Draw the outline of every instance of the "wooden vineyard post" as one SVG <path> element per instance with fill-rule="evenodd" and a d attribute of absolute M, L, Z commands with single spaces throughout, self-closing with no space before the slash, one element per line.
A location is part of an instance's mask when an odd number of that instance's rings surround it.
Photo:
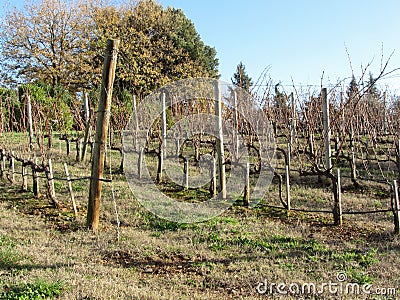
<path fill-rule="evenodd" d="M 163 156 L 165 156 L 166 145 L 167 129 L 166 109 L 166 95 L 164 91 L 161 95 L 162 109 L 162 148 Z"/>
<path fill-rule="evenodd" d="M 85 124 L 87 124 L 90 120 L 90 108 L 88 94 L 86 91 L 84 94 L 84 102 Z"/>
<path fill-rule="evenodd" d="M 36 198 L 40 197 L 39 186 L 39 180 L 37 170 L 36 171 L 37 165 L 37 157 L 35 157 L 34 162 L 35 163 L 31 165 L 32 173 L 33 187 L 33 191 L 34 195 Z"/>
<path fill-rule="evenodd" d="M 226 186 L 225 161 L 224 154 L 224 145 L 222 121 L 222 104 L 220 87 L 218 82 L 215 82 L 214 85 L 215 109 L 215 114 L 218 118 L 217 131 L 218 135 L 216 143 L 216 150 L 218 162 L 219 187 L 221 193 L 221 198 L 225 200 L 227 195 Z"/>
<path fill-rule="evenodd" d="M 342 208 L 341 189 L 341 180 L 340 169 L 337 169 L 336 188 L 335 195 L 336 193 L 335 199 L 333 212 L 334 218 L 334 224 L 340 226 L 342 225 Z"/>
<path fill-rule="evenodd" d="M 53 205 L 57 208 L 59 208 L 59 204 L 56 199 L 55 189 L 53 172 L 52 163 L 51 159 L 48 159 L 48 168 L 46 174 L 46 175 L 48 182 L 48 190 L 50 199 L 53 203 Z"/>
<path fill-rule="evenodd" d="M 180 151 L 180 139 L 178 136 L 176 139 L 176 156 L 179 157 Z"/>
<path fill-rule="evenodd" d="M 22 191 L 26 191 L 28 190 L 27 177 L 27 166 L 26 161 L 22 161 Z"/>
<path fill-rule="evenodd" d="M 314 135 L 315 134 L 311 133 L 309 135 L 309 147 L 311 155 L 314 155 Z"/>
<path fill-rule="evenodd" d="M 166 145 L 166 133 L 167 129 L 166 120 L 166 111 L 165 94 L 163 91 L 160 96 L 162 104 L 162 139 L 161 144 L 159 150 L 159 158 L 157 176 L 157 181 L 159 184 L 162 180 L 163 166 L 165 153 Z"/>
<path fill-rule="evenodd" d="M 138 162 L 138 178 L 141 179 L 142 177 L 142 166 L 143 160 L 144 148 L 142 148 L 139 153 Z"/>
<path fill-rule="evenodd" d="M 86 154 L 87 150 L 87 146 L 90 138 L 91 132 L 91 117 L 93 113 L 90 107 L 87 93 L 85 93 L 85 123 L 86 121 L 85 128 L 85 132 L 84 139 L 82 147 L 81 161 L 84 161 L 85 159 Z"/>
<path fill-rule="evenodd" d="M 291 102 L 292 114 L 291 125 L 290 144 L 291 146 L 293 143 L 293 141 L 297 141 L 296 135 L 297 137 L 296 128 L 297 124 L 296 119 L 297 114 L 296 111 L 296 103 L 293 92 L 291 94 Z"/>
<path fill-rule="evenodd" d="M 108 40 L 104 61 L 100 99 L 97 113 L 96 130 L 95 141 L 93 151 L 93 156 L 91 174 L 89 193 L 87 217 L 87 227 L 97 232 L 99 222 L 101 193 L 102 187 L 102 181 L 104 169 L 104 161 L 106 153 L 106 143 L 109 124 L 111 104 L 116 65 L 117 61 L 117 54 L 120 42 L 117 38 L 116 40 Z"/>
<path fill-rule="evenodd" d="M 29 139 L 29 143 L 30 151 L 33 151 L 33 121 L 32 117 L 31 100 L 30 95 L 26 93 L 26 108 L 28 128 Z"/>
<path fill-rule="evenodd" d="M 74 217 L 76 220 L 77 218 L 77 211 L 76 204 L 74 196 L 71 182 L 67 165 L 68 164 L 64 163 L 64 168 L 66 176 L 66 177 L 68 184 L 68 188 L 70 195 L 71 200 L 73 205 Z"/>
<path fill-rule="evenodd" d="M 11 180 L 13 184 L 15 181 L 15 157 L 14 159 L 15 154 L 14 151 L 12 151 L 11 156 L 11 164 L 10 162 L 11 170 Z"/>
<path fill-rule="evenodd" d="M 355 152 L 354 143 L 354 132 L 353 125 L 351 122 L 350 127 L 350 142 L 351 158 L 351 180 L 353 184 L 357 187 L 358 187 L 357 176 L 357 169 Z"/>
<path fill-rule="evenodd" d="M 214 157 L 212 157 L 212 163 L 211 176 L 210 189 L 211 197 L 215 197 L 217 195 L 216 182 L 216 161 Z"/>
<path fill-rule="evenodd" d="M 1 175 L 2 179 L 6 178 L 6 174 L 5 176 L 6 171 L 6 167 L 5 167 L 6 165 L 5 160 L 6 162 L 5 150 L 2 150 L 1 153 L 1 165 L 0 167 L 1 171 Z"/>
<path fill-rule="evenodd" d="M 245 177 L 245 183 L 244 198 L 243 200 L 244 206 L 249 207 L 250 201 L 250 164 L 248 163 L 246 164 Z"/>
<path fill-rule="evenodd" d="M 70 154 L 70 142 L 69 137 L 66 137 L 66 142 L 67 152 L 67 156 L 71 155 Z"/>
<path fill-rule="evenodd" d="M 77 142 L 76 140 L 76 160 L 78 163 L 81 159 L 82 155 L 82 141 L 80 138 Z"/>
<path fill-rule="evenodd" d="M 397 161 L 398 175 L 398 182 L 400 182 L 400 140 L 399 138 L 397 145 L 397 155 L 396 159 Z"/>
<path fill-rule="evenodd" d="M 394 212 L 394 224 L 395 228 L 394 230 L 395 234 L 399 234 L 400 232 L 400 203 L 399 198 L 398 185 L 396 180 L 394 180 L 393 183 L 394 201 L 394 208 L 393 206 Z"/>
<path fill-rule="evenodd" d="M 325 162 L 325 166 L 326 170 L 330 170 L 332 166 L 331 159 L 331 150 L 330 146 L 331 132 L 330 128 L 329 109 L 329 100 L 327 96 L 327 89 L 323 88 L 321 92 L 322 101 L 323 113 L 323 123 L 324 133 Z"/>
<path fill-rule="evenodd" d="M 185 158 L 184 175 L 184 179 L 185 189 L 188 190 L 189 188 L 189 157 L 187 157 Z"/>
<path fill-rule="evenodd" d="M 162 144 L 161 146 L 160 144 L 158 159 L 157 177 L 156 179 L 158 184 L 162 182 L 162 173 L 164 157 Z"/>
<path fill-rule="evenodd" d="M 137 143 L 139 127 L 139 123 L 137 111 L 137 100 L 135 95 L 133 95 L 132 100 L 133 105 L 134 123 L 134 142 L 133 140 L 134 147 L 134 151 L 137 151 Z"/>
<path fill-rule="evenodd" d="M 239 140 L 238 136 L 239 132 L 238 123 L 238 109 L 237 96 L 237 92 L 235 91 L 233 92 L 234 108 L 234 118 L 233 139 L 235 154 L 235 159 L 238 160 L 239 158 Z"/>
<path fill-rule="evenodd" d="M 286 195 L 287 211 L 289 212 L 291 209 L 291 204 L 290 187 L 290 178 L 289 165 L 286 165 L 285 168 L 285 179 Z"/>

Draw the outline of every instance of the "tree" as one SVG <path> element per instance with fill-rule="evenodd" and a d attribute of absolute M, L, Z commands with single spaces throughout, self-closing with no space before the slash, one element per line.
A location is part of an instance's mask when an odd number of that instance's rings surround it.
<path fill-rule="evenodd" d="M 116 89 L 127 89 L 139 96 L 143 96 L 171 81 L 191 77 L 218 77 L 218 62 L 215 49 L 208 46 L 203 43 L 193 24 L 180 9 L 165 8 L 151 0 L 143 0 L 134 5 L 117 6 L 96 8 L 93 15 L 95 26 L 94 33 L 96 37 L 96 42 L 94 46 L 98 51 L 102 51 L 106 39 L 117 37 L 121 38 L 121 47 L 116 76 Z"/>
<path fill-rule="evenodd" d="M 376 83 L 378 79 L 374 78 L 372 73 L 370 71 L 369 76 L 369 78 L 365 85 L 366 85 L 367 89 L 366 90 L 366 94 L 368 94 L 372 97 L 375 98 L 379 98 L 380 94 L 380 92 L 377 87 L 376 84 Z"/>
<path fill-rule="evenodd" d="M 15 10 L 7 13 L 0 30 L 1 36 L 1 50 L 2 72 L 9 81 L 30 82 L 36 80 L 41 80 L 49 83 L 54 87 L 58 85 L 70 86 L 74 84 L 78 85 L 86 82 L 91 74 L 91 69 L 86 56 L 86 52 L 90 39 L 90 19 L 88 18 L 90 6 L 86 1 L 79 1 L 71 3 L 66 1 L 50 0 L 43 0 L 37 4 L 26 4 L 23 11 Z"/>
<path fill-rule="evenodd" d="M 347 91 L 347 96 L 350 102 L 352 99 L 356 99 L 359 95 L 359 90 L 357 82 L 355 76 L 353 75 L 348 88 Z"/>
<path fill-rule="evenodd" d="M 249 77 L 245 69 L 245 65 L 241 62 L 240 62 L 237 67 L 236 71 L 231 80 L 232 80 L 232 84 L 233 84 L 247 91 L 250 91 L 251 86 L 253 85 L 252 78 Z"/>
<path fill-rule="evenodd" d="M 6 86 L 23 83 L 40 82 L 51 85 L 51 94 L 59 88 L 66 89 L 74 99 L 64 102 L 70 107 L 70 111 L 79 117 L 80 97 L 82 90 L 89 90 L 96 100 L 101 77 L 104 49 L 108 38 L 119 38 L 121 43 L 114 87 L 114 111 L 117 115 L 114 119 L 120 123 L 127 118 L 121 115 L 130 112 L 131 99 L 125 95 L 136 95 L 141 98 L 169 82 L 190 77 L 209 77 L 218 78 L 218 62 L 215 49 L 204 44 L 192 23 L 180 9 L 164 8 L 153 0 L 129 0 L 123 5 L 109 5 L 97 0 L 78 0 L 71 2 L 67 0 L 39 0 L 37 4 L 28 3 L 22 11 L 15 9 L 7 13 L 0 27 L 1 44 L 0 49 L 0 70 L 3 80 L 1 84 Z M 76 117 L 74 125 L 81 122 Z M 48 95 L 54 98 L 54 94 Z"/>

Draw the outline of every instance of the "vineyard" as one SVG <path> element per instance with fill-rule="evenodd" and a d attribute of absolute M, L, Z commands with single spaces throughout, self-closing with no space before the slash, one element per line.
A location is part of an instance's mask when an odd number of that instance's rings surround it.
<path fill-rule="evenodd" d="M 225 88 L 215 80 L 200 80 L 195 87 L 183 80 L 177 88 L 168 85 L 152 94 L 151 100 L 132 97 L 132 115 L 110 105 L 119 96 L 111 94 L 115 66 L 115 49 L 107 47 L 101 94 L 94 97 L 84 93 L 75 113 L 60 105 L 56 96 L 39 92 L 28 85 L 1 96 L 1 190 L 0 272 L 3 289 L 0 295 L 8 299 L 31 288 L 35 293 L 40 285 L 54 290 L 49 298 L 59 294 L 66 299 L 141 298 L 149 299 L 192 298 L 258 298 L 256 287 L 266 277 L 286 282 L 294 275 L 301 281 L 325 282 L 343 270 L 353 283 L 397 287 L 400 283 L 394 274 L 398 273 L 399 194 L 397 182 L 400 178 L 400 107 L 398 97 L 376 90 L 377 77 L 362 85 L 354 81 L 348 86 L 340 84 L 307 91 L 293 85 L 291 93 L 265 80 L 251 95 L 231 85 Z M 201 204 L 211 198 L 228 202 L 230 207 L 215 217 L 200 223 L 180 222 L 160 218 L 149 212 L 140 197 L 147 198 L 149 180 L 160 191 L 181 203 Z M 200 118 L 196 122 L 191 116 L 205 113 L 231 125 L 231 131 L 212 135 L 214 124 Z M 192 180 L 207 165 L 208 181 L 194 186 Z M 178 173 L 168 172 L 168 160 L 171 156 L 176 158 Z M 181 124 L 173 139 L 167 141 L 167 135 L 176 123 Z M 146 115 L 153 113 L 146 108 L 157 111 L 155 121 L 146 124 Z M 132 195 L 132 180 L 145 187 Z M 240 151 L 247 152 L 248 162 L 242 163 Z M 177 100 L 183 87 L 186 93 L 181 102 Z M 192 97 L 188 90 L 200 93 L 201 97 Z M 229 181 L 239 190 L 231 192 Z M 166 151 L 165 142 L 173 145 Z M 33 284 L 31 278 L 42 278 Z M 168 287 L 174 281 L 178 288 Z M 383 270 L 393 268 L 388 274 Z"/>

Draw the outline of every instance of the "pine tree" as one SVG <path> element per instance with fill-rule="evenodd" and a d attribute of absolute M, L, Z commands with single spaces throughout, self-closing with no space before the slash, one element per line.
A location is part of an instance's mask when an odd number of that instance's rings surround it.
<path fill-rule="evenodd" d="M 347 90 L 347 96 L 349 100 L 355 98 L 359 94 L 359 90 L 357 82 L 355 77 L 353 74 L 352 79 Z"/>
<path fill-rule="evenodd" d="M 245 65 L 241 62 L 240 62 L 237 67 L 236 71 L 231 80 L 232 80 L 232 84 L 247 91 L 249 91 L 252 85 L 253 85 L 252 78 L 248 76 L 248 75 L 245 69 Z"/>

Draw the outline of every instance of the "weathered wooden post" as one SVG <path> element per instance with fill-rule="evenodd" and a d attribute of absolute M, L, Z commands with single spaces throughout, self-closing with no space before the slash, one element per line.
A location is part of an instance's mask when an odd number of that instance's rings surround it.
<path fill-rule="evenodd" d="M 400 140 L 399 138 L 397 145 L 397 157 L 396 157 L 398 172 L 398 182 L 400 182 Z"/>
<path fill-rule="evenodd" d="M 235 91 L 233 92 L 234 110 L 234 118 L 233 139 L 235 154 L 235 159 L 238 160 L 239 156 L 239 140 L 238 135 L 239 135 L 238 116 L 238 109 L 237 92 Z"/>
<path fill-rule="evenodd" d="M 68 157 L 70 154 L 70 148 L 71 150 L 70 145 L 70 140 L 68 136 L 66 138 L 67 155 Z"/>
<path fill-rule="evenodd" d="M 227 195 L 226 186 L 225 162 L 224 153 L 224 145 L 222 121 L 222 104 L 220 87 L 218 82 L 215 82 L 214 85 L 215 109 L 215 114 L 218 118 L 217 131 L 218 136 L 216 142 L 216 150 L 218 162 L 219 187 L 221 193 L 221 198 L 225 200 Z"/>
<path fill-rule="evenodd" d="M 56 199 L 55 189 L 53 172 L 52 163 L 51 159 L 49 157 L 48 162 L 48 169 L 46 173 L 46 175 L 48 182 L 48 190 L 50 199 L 53 203 L 56 208 L 59 208 L 59 204 L 57 200 Z"/>
<path fill-rule="evenodd" d="M 33 151 L 33 129 L 32 108 L 31 110 L 31 100 L 30 96 L 26 91 L 26 96 L 25 94 L 26 100 L 26 108 L 28 128 L 29 138 L 29 145 L 30 151 Z"/>
<path fill-rule="evenodd" d="M 297 141 L 297 137 L 296 139 L 297 134 L 296 129 L 297 123 L 296 119 L 297 115 L 296 108 L 296 103 L 293 92 L 291 94 L 291 107 L 292 111 L 291 128 L 290 141 L 290 145 L 292 145 L 294 140 Z"/>
<path fill-rule="evenodd" d="M 120 42 L 117 38 L 116 40 L 108 40 L 105 54 L 103 70 L 101 91 L 97 114 L 95 142 L 93 151 L 93 155 L 89 195 L 87 217 L 87 227 L 96 232 L 98 228 L 100 211 L 100 204 L 104 166 L 104 161 L 106 153 L 106 143 L 109 124 L 111 104 L 116 65 L 117 61 L 117 54 Z"/>
<path fill-rule="evenodd" d="M 245 178 L 245 185 L 244 196 L 243 200 L 244 206 L 249 207 L 250 201 L 250 163 L 246 163 Z"/>
<path fill-rule="evenodd" d="M 88 145 L 91 133 L 91 116 L 93 113 L 93 111 L 89 109 L 89 103 L 87 97 L 87 92 L 85 95 L 85 103 L 87 100 L 87 108 L 89 112 L 87 116 L 87 118 L 85 128 L 85 133 L 83 143 L 81 158 L 81 161 L 84 161 L 87 151 L 87 145 Z"/>
<path fill-rule="evenodd" d="M 77 162 L 81 161 L 82 153 L 82 141 L 80 137 L 76 142 L 76 160 Z"/>
<path fill-rule="evenodd" d="M 216 174 L 216 161 L 214 157 L 212 157 L 212 163 L 211 174 L 210 191 L 211 197 L 215 197 L 217 194 L 217 190 L 216 185 L 217 187 Z"/>
<path fill-rule="evenodd" d="M 336 184 L 336 185 L 337 186 L 333 185 L 336 189 L 335 194 L 337 195 L 333 198 L 335 198 L 333 212 L 334 220 L 334 224 L 340 226 L 342 225 L 342 206 L 341 187 L 341 180 L 340 169 L 337 169 Z"/>
<path fill-rule="evenodd" d="M 5 150 L 2 150 L 1 153 L 1 162 L 0 166 L 1 172 L 1 177 L 4 179 L 6 176 L 6 159 Z"/>
<path fill-rule="evenodd" d="M 90 120 L 90 108 L 88 94 L 86 91 L 84 94 L 84 119 L 86 125 Z"/>
<path fill-rule="evenodd" d="M 141 179 L 142 177 L 142 166 L 143 160 L 144 148 L 141 148 L 140 153 L 139 151 L 138 164 L 138 178 Z"/>
<path fill-rule="evenodd" d="M 330 170 L 332 166 L 331 159 L 331 149 L 330 145 L 331 133 L 330 125 L 329 112 L 329 100 L 327 96 L 327 89 L 323 88 L 321 92 L 322 101 L 323 113 L 323 121 L 325 148 L 325 166 L 326 170 Z"/>
<path fill-rule="evenodd" d="M 179 157 L 180 151 L 180 137 L 177 137 L 176 140 L 176 156 Z"/>
<path fill-rule="evenodd" d="M 286 195 L 287 211 L 289 212 L 291 209 L 291 204 L 290 187 L 290 180 L 289 165 L 286 165 L 285 168 L 285 179 Z"/>
<path fill-rule="evenodd" d="M 34 195 L 36 198 L 40 197 L 39 186 L 39 180 L 37 172 L 37 157 L 35 157 L 34 160 L 34 164 L 31 165 L 32 172 L 33 186 L 33 191 Z"/>
<path fill-rule="evenodd" d="M 161 144 L 159 148 L 159 157 L 158 166 L 157 177 L 157 181 L 159 184 L 162 180 L 163 172 L 163 166 L 165 153 L 166 145 L 166 133 L 167 129 L 166 120 L 166 111 L 165 94 L 163 91 L 160 96 L 160 98 L 162 105 L 162 124 L 161 133 L 162 139 Z"/>
<path fill-rule="evenodd" d="M 394 201 L 394 208 L 393 206 L 394 212 L 394 222 L 395 228 L 394 230 L 395 234 L 399 234 L 400 232 L 400 203 L 399 198 L 398 185 L 396 180 L 394 180 L 393 183 Z"/>
<path fill-rule="evenodd" d="M 10 164 L 11 168 L 11 180 L 13 184 L 15 181 L 15 155 L 14 151 L 12 151 L 11 156 L 11 160 Z"/>
<path fill-rule="evenodd" d="M 184 181 L 185 189 L 188 190 L 189 188 L 189 157 L 187 157 L 185 158 L 184 173 Z"/>
<path fill-rule="evenodd" d="M 164 157 L 165 155 L 166 146 L 167 138 L 167 128 L 166 103 L 166 96 L 165 92 L 162 92 L 161 96 L 162 108 L 162 150 Z"/>
<path fill-rule="evenodd" d="M 74 214 L 74 218 L 77 219 L 77 209 L 75 200 L 74 196 L 71 182 L 67 165 L 68 164 L 64 163 L 64 168 L 68 185 L 68 189 L 70 194 L 71 202 L 72 200 Z"/>
<path fill-rule="evenodd" d="M 137 111 L 137 100 L 135 95 L 133 95 L 132 100 L 133 105 L 134 123 L 135 126 L 134 131 L 134 151 L 137 151 L 137 141 L 138 137 L 139 123 Z"/>
<path fill-rule="evenodd" d="M 28 175 L 27 172 L 27 164 L 25 160 L 23 161 L 22 162 L 22 191 L 26 191 L 28 190 L 27 175 Z"/>
<path fill-rule="evenodd" d="M 314 154 L 314 135 L 313 133 L 309 133 L 309 146 L 310 152 L 313 156 Z"/>

